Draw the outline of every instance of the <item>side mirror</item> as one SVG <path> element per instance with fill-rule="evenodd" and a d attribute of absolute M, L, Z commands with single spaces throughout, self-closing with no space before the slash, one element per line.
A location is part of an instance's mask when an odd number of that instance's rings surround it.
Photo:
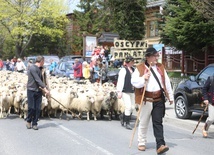
<path fill-rule="evenodd" d="M 191 81 L 196 81 L 196 77 L 195 76 L 191 76 L 189 77 Z"/>

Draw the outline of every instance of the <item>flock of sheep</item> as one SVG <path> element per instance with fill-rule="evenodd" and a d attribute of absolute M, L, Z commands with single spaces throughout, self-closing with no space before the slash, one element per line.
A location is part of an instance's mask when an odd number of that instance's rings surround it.
<path fill-rule="evenodd" d="M 96 121 L 98 116 L 102 118 L 106 116 L 111 121 L 113 114 L 117 119 L 119 114 L 123 113 L 125 108 L 124 105 L 123 100 L 117 98 L 117 93 L 114 84 L 107 82 L 101 85 L 100 83 L 92 83 L 89 81 L 84 81 L 78 82 L 65 78 L 59 78 L 52 76 L 48 76 L 49 86 L 51 96 L 43 97 L 41 107 L 41 117 L 45 114 L 50 117 L 57 117 L 58 111 L 60 120 L 64 114 L 68 120 L 76 117 L 80 119 L 82 118 L 82 114 L 86 114 L 89 121 L 92 116 Z M 13 113 L 19 114 L 20 118 L 26 118 L 27 112 L 27 93 L 26 89 L 27 79 L 27 75 L 22 73 L 6 71 L 0 71 L 0 118 L 6 118 L 13 110 Z"/>

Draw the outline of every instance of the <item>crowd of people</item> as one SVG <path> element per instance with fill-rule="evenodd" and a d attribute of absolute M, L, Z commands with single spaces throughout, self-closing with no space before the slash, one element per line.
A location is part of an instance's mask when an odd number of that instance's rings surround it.
<path fill-rule="evenodd" d="M 5 67 L 5 69 L 9 71 L 14 71 L 23 73 L 28 68 L 30 64 L 26 63 L 28 64 L 24 63 L 25 62 L 20 58 L 16 58 L 16 56 L 15 56 L 11 59 L 7 59 L 5 63 L 4 63 L 2 59 L 0 59 L 0 70 L 3 70 L 4 65 Z M 26 57 L 24 57 L 24 61 L 26 59 Z"/>
<path fill-rule="evenodd" d="M 110 63 L 112 65 L 112 67 L 118 68 L 122 66 L 122 61 L 114 60 L 116 61 L 109 63 L 112 56 L 108 47 L 108 46 L 103 47 L 101 46 L 96 46 L 93 50 L 90 60 L 86 61 L 83 62 L 78 59 L 75 59 L 74 64 L 73 62 L 72 68 L 74 71 L 74 78 L 75 80 L 86 79 L 90 80 L 92 82 L 100 82 L 104 83 L 107 79 L 107 74 Z M 22 58 L 16 58 L 16 56 L 15 56 L 11 59 L 6 59 L 5 64 L 1 58 L 0 61 L 0 70 L 2 70 L 4 66 L 6 70 L 10 71 L 14 71 L 23 73 L 24 71 L 28 71 L 30 66 L 34 63 L 33 62 L 32 60 L 27 60 L 25 56 L 22 60 Z M 55 75 L 53 74 L 58 64 L 58 63 L 52 60 L 50 60 L 50 64 L 48 68 L 45 69 L 49 71 L 50 75 Z"/>
<path fill-rule="evenodd" d="M 81 63 L 79 59 L 75 59 L 74 66 L 73 64 L 74 74 L 74 79 L 76 80 L 85 79 L 89 80 L 93 83 L 94 82 L 98 82 L 103 83 L 107 81 L 107 74 L 109 66 L 111 64 L 113 67 L 118 68 L 122 66 L 122 63 L 120 66 L 119 64 L 115 65 L 115 63 L 110 63 L 110 60 L 112 56 L 111 55 L 108 46 L 106 46 L 103 48 L 102 46 L 98 46 L 94 48 L 92 54 L 90 61 L 85 61 Z"/>

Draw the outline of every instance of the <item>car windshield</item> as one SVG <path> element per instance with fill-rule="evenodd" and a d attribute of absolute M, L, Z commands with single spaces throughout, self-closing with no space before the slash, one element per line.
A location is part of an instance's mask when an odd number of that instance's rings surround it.
<path fill-rule="evenodd" d="M 72 66 L 74 65 L 71 63 L 66 63 L 65 65 L 65 69 L 68 70 L 73 70 Z"/>
<path fill-rule="evenodd" d="M 51 63 L 51 59 L 52 60 L 57 63 L 59 62 L 59 60 L 58 56 L 44 56 L 45 60 L 45 63 L 50 64 Z"/>
<path fill-rule="evenodd" d="M 202 74 L 199 75 L 198 79 L 203 80 L 207 80 L 208 77 L 213 75 L 214 71 L 214 67 L 209 67 L 205 69 Z"/>

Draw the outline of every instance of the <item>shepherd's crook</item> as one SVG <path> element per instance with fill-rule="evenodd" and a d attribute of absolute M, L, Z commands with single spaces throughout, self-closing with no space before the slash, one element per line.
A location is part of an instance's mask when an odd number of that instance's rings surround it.
<path fill-rule="evenodd" d="M 201 121 L 201 120 L 203 117 L 208 107 L 208 105 L 206 105 L 202 114 L 195 128 L 192 133 L 193 135 L 196 130 Z"/>
<path fill-rule="evenodd" d="M 132 144 L 133 140 L 136 130 L 136 129 L 138 122 L 139 118 L 143 103 L 142 103 L 144 98 L 145 92 L 148 82 L 148 80 L 145 81 L 147 82 L 145 82 L 142 96 L 140 104 L 140 107 L 138 111 L 136 120 L 133 132 L 130 142 L 129 147 L 130 148 Z M 151 65 L 150 63 L 149 70 L 148 71 L 150 72 Z"/>
<path fill-rule="evenodd" d="M 61 103 L 50 95 L 50 99 L 51 98 L 54 100 L 64 108 L 71 113 L 73 112 L 71 111 L 67 108 Z M 40 87 L 39 88 L 44 91 L 44 89 Z"/>

